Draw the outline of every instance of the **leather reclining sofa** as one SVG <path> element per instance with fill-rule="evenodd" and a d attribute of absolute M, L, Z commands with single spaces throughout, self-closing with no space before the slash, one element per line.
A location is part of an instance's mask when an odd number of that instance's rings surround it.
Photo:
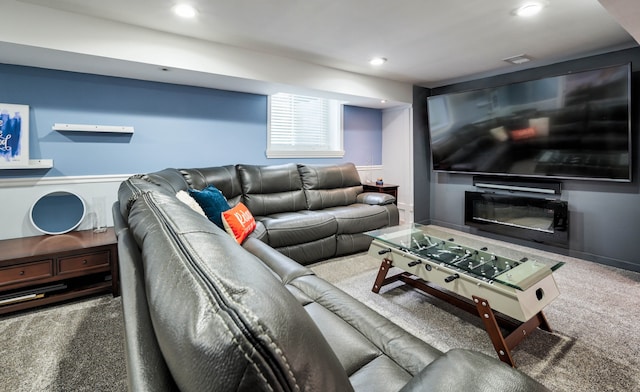
<path fill-rule="evenodd" d="M 337 256 L 351 254 L 368 249 L 371 239 L 363 232 L 399 224 L 399 213 L 393 196 L 380 193 L 364 192 L 356 167 L 351 163 L 336 165 L 308 165 L 292 164 L 261 166 L 243 164 L 194 169 L 167 169 L 146 175 L 149 180 L 162 185 L 175 192 L 192 188 L 200 190 L 212 184 L 221 191 L 232 207 L 242 201 L 257 221 L 257 227 L 252 236 L 257 237 L 282 253 L 305 265 L 317 261 Z"/>
<path fill-rule="evenodd" d="M 368 391 L 547 391 L 545 387 L 518 371 L 493 358 L 470 350 L 456 349 L 444 353 L 415 337 L 316 275 L 311 270 L 280 252 L 263 240 L 264 232 L 252 234 L 240 245 L 231 235 L 176 198 L 177 185 L 187 177 L 195 184 L 194 171 L 168 170 L 151 175 L 133 176 L 122 183 L 113 211 L 118 243 L 128 382 L 130 391 Z"/>

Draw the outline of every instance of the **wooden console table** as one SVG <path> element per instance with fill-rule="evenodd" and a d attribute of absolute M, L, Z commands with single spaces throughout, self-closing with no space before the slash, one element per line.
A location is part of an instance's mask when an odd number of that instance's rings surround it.
<path fill-rule="evenodd" d="M 112 292 L 115 297 L 119 294 L 117 242 L 113 227 L 104 232 L 95 234 L 92 230 L 78 231 L 60 235 L 45 235 L 4 240 L 0 240 L 0 315 L 21 310 L 103 292 Z"/>

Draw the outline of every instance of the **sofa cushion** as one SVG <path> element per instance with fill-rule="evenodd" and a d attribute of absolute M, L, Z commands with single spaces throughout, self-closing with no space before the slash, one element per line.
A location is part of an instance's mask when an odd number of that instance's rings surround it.
<path fill-rule="evenodd" d="M 396 198 L 393 196 L 388 194 L 376 192 L 365 192 L 357 195 L 357 202 L 366 204 L 375 205 L 383 205 L 392 204 L 396 202 Z"/>
<path fill-rule="evenodd" d="M 399 366 L 387 356 L 380 356 L 368 363 L 351 376 L 349 378 L 355 391 L 377 392 L 398 391 L 412 379 L 411 375 Z M 423 391 L 430 391 L 427 385 L 423 385 Z"/>
<path fill-rule="evenodd" d="M 298 211 L 275 214 L 264 217 L 258 217 L 259 221 L 263 223 L 267 232 L 268 240 L 269 245 L 276 248 L 281 247 L 298 244 L 302 244 L 324 238 L 329 237 L 334 235 L 338 229 L 336 219 L 330 214 L 314 211 Z"/>
<path fill-rule="evenodd" d="M 180 172 L 176 169 L 168 168 L 160 171 L 148 174 L 140 174 L 134 175 L 122 182 L 118 188 L 118 196 L 120 212 L 125 219 L 128 217 L 130 205 L 141 193 L 159 191 L 175 195 L 180 190 L 189 190 L 188 185 L 181 176 Z"/>
<path fill-rule="evenodd" d="M 166 168 L 166 169 L 144 175 L 152 182 L 164 187 L 168 189 L 172 189 L 174 192 L 178 192 L 180 190 L 189 190 L 189 185 L 185 179 L 182 175 L 177 169 L 171 168 Z"/>
<path fill-rule="evenodd" d="M 410 375 L 416 375 L 427 365 L 442 355 L 440 351 L 405 331 L 386 318 L 375 312 L 360 302 L 324 280 L 314 275 L 304 275 L 291 280 L 288 284 L 300 290 L 316 304 L 324 308 L 342 321 L 341 327 L 337 328 L 338 324 L 326 324 L 330 321 L 322 321 L 317 317 L 322 317 L 322 313 L 310 309 L 308 304 L 304 306 L 307 310 L 339 358 L 349 358 L 350 352 L 356 345 L 363 346 L 363 341 L 355 342 L 351 345 L 343 341 L 340 335 L 350 328 L 358 331 L 361 339 L 365 339 L 372 344 L 380 355 L 386 355 Z M 364 356 L 370 356 L 370 350 L 360 351 Z"/>
<path fill-rule="evenodd" d="M 302 183 L 296 165 L 292 164 L 262 166 L 238 164 L 237 168 L 242 188 L 244 203 L 255 217 L 269 215 L 284 212 L 293 212 L 307 209 L 306 199 L 302 187 Z"/>
<path fill-rule="evenodd" d="M 198 202 L 184 190 L 181 190 L 176 193 L 176 197 L 181 201 L 187 205 L 193 210 L 198 213 L 206 217 L 206 214 Z"/>
<path fill-rule="evenodd" d="M 203 189 L 210 185 L 214 186 L 220 190 L 226 198 L 231 206 L 235 206 L 242 199 L 242 190 L 235 166 L 233 165 L 225 165 L 227 166 L 200 168 L 184 169 L 179 170 L 189 187 L 195 189 Z"/>
<path fill-rule="evenodd" d="M 221 214 L 225 211 L 229 210 L 230 206 L 220 190 L 211 185 L 201 190 L 193 189 L 189 189 L 189 195 L 193 197 L 202 208 L 208 218 L 218 226 L 218 227 L 223 228 L 223 224 Z"/>
<path fill-rule="evenodd" d="M 425 390 L 425 386 L 429 386 L 428 390 L 435 392 L 464 391 L 482 391 L 549 392 L 548 389 L 523 373 L 515 371 L 505 364 L 479 352 L 463 349 L 452 349 L 434 361 L 402 388 L 400 392 L 421 392 Z"/>
<path fill-rule="evenodd" d="M 258 257 L 277 276 L 283 284 L 285 284 L 303 275 L 314 275 L 315 273 L 310 269 L 303 266 L 298 263 L 294 262 L 286 256 L 276 250 L 262 241 L 253 237 L 249 237 L 242 245 L 243 248 Z"/>
<path fill-rule="evenodd" d="M 234 207 L 222 213 L 222 220 L 226 231 L 240 244 L 244 241 L 244 240 L 256 227 L 256 222 L 253 216 L 243 203 L 239 203 Z"/>
<path fill-rule="evenodd" d="M 330 235 L 332 236 L 310 242 L 275 248 L 277 251 L 303 265 L 308 265 L 319 261 L 328 259 L 335 256 L 337 251 L 337 243 L 335 235 Z"/>
<path fill-rule="evenodd" d="M 352 162 L 338 165 L 314 165 L 298 164 L 298 168 L 302 181 L 309 209 L 316 210 L 337 206 L 345 206 L 355 203 L 357 195 L 363 192 L 359 175 L 355 166 Z"/>
<path fill-rule="evenodd" d="M 353 234 L 341 234 L 336 236 L 336 252 L 335 256 L 339 256 L 352 254 L 368 250 L 373 238 L 363 233 L 355 233 Z"/>
<path fill-rule="evenodd" d="M 259 256 L 289 290 L 312 318 L 344 367 L 356 391 L 383 391 L 398 390 L 423 368 L 441 355 L 440 351 L 407 333 L 399 327 L 329 283 L 318 277 L 306 267 L 299 266 L 291 260 L 269 249 L 268 245 L 255 240 L 248 240 L 244 247 L 252 253 Z"/>
<path fill-rule="evenodd" d="M 386 208 L 378 205 L 370 205 L 358 203 L 346 206 L 326 208 L 321 211 L 335 217 L 337 224 L 337 234 L 347 234 L 360 233 L 381 228 L 387 226 L 389 222 L 389 216 Z"/>
<path fill-rule="evenodd" d="M 193 220 L 194 213 L 173 195 L 159 193 L 143 193 L 132 202 L 128 223 L 143 256 L 145 283 L 151 319 L 160 349 L 173 378 L 181 391 L 223 390 L 245 391 L 332 390 L 351 391 L 352 387 L 340 363 L 323 336 L 302 306 L 260 260 L 244 250 L 222 230 L 203 220 Z"/>
<path fill-rule="evenodd" d="M 299 295 L 299 298 L 303 298 L 305 308 L 330 344 L 348 375 L 351 375 L 373 360 L 382 355 L 382 351 L 379 349 L 358 330 L 354 328 L 346 321 L 325 307 L 317 303 L 305 293 L 306 298 Z M 410 379 L 410 375 L 405 372 L 407 380 Z"/>

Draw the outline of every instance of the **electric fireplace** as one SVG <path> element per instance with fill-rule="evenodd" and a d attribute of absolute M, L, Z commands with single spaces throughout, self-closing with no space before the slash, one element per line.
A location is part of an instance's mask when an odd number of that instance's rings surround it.
<path fill-rule="evenodd" d="M 536 242 L 568 247 L 568 205 L 565 201 L 550 199 L 484 192 L 476 192 L 466 191 L 465 196 L 465 224 L 486 231 Z"/>

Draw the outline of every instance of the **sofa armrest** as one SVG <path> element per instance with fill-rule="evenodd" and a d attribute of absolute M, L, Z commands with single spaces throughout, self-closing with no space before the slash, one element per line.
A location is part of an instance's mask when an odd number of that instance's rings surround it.
<path fill-rule="evenodd" d="M 313 271 L 303 266 L 256 238 L 248 237 L 242 245 L 244 249 L 248 251 L 259 258 L 265 265 L 269 267 L 274 274 L 279 277 L 283 284 L 287 284 L 293 280 L 301 276 L 314 275 Z"/>
<path fill-rule="evenodd" d="M 262 222 L 257 220 L 256 221 L 256 228 L 250 233 L 248 237 L 253 238 L 255 238 L 263 242 L 267 243 L 268 241 L 268 234 L 266 228 Z"/>
<path fill-rule="evenodd" d="M 126 356 L 127 383 L 129 391 L 177 391 L 178 389 L 164 360 L 153 329 L 146 296 L 142 261 L 137 244 L 121 216 L 117 201 L 113 207 L 114 222 L 118 237 L 118 261 L 120 273 L 120 280 L 125 339 L 124 343 Z"/>
<path fill-rule="evenodd" d="M 420 391 L 441 392 L 459 391 L 500 392 L 538 392 L 549 391 L 546 387 L 519 371 L 497 360 L 479 352 L 462 349 L 452 349 L 427 366 L 402 388 L 400 392 L 416 392 Z"/>
<path fill-rule="evenodd" d="M 357 197 L 357 202 L 366 204 L 375 205 L 384 205 L 391 204 L 396 202 L 396 198 L 388 194 L 381 193 L 375 192 L 362 192 Z"/>

